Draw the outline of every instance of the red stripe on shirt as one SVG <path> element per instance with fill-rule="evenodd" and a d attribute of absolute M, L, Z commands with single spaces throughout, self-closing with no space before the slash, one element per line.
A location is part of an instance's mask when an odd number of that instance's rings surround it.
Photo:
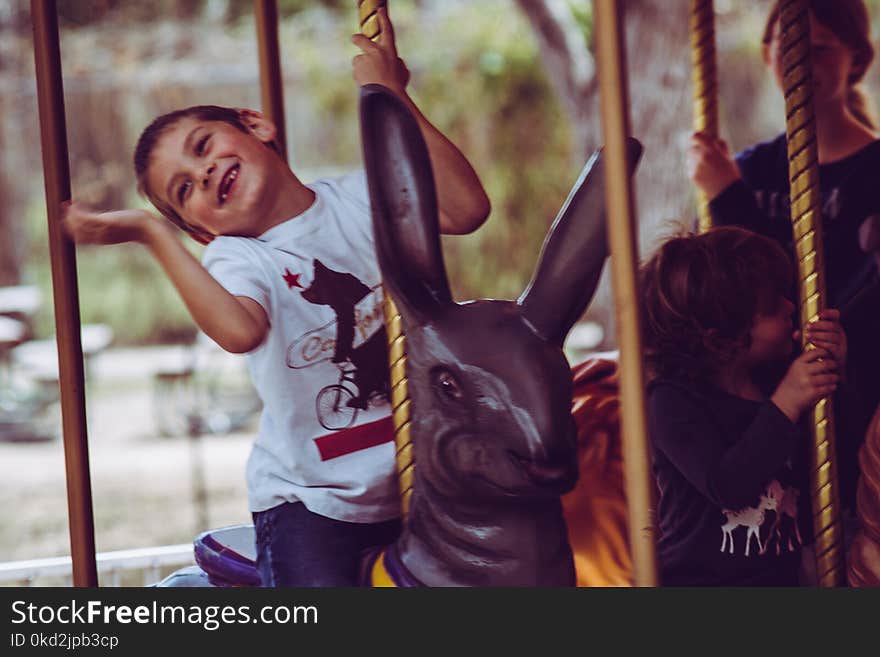
<path fill-rule="evenodd" d="M 321 456 L 322 461 L 330 460 L 348 454 L 389 442 L 394 440 L 393 422 L 390 416 L 382 419 L 331 434 L 316 438 L 315 442 Z"/>

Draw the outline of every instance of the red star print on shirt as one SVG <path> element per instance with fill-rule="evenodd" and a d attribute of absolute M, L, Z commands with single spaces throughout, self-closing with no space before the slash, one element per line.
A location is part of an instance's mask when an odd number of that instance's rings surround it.
<path fill-rule="evenodd" d="M 301 288 L 303 287 L 299 282 L 300 274 L 292 274 L 286 267 L 283 277 L 289 288 L 297 287 Z"/>

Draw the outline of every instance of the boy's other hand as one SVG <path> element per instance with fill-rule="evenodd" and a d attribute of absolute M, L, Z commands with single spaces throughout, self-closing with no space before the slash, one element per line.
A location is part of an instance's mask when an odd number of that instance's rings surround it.
<path fill-rule="evenodd" d="M 398 56 L 393 28 L 385 6 L 377 10 L 377 18 L 380 30 L 379 38 L 374 42 L 362 34 L 354 34 L 351 41 L 362 50 L 362 54 L 357 55 L 352 59 L 353 76 L 360 87 L 369 84 L 379 84 L 402 96 L 409 81 L 410 73 L 403 60 Z"/>
<path fill-rule="evenodd" d="M 847 355 L 847 340 L 846 335 L 840 323 L 840 311 L 836 309 L 825 309 L 819 312 L 818 319 L 808 324 L 806 328 L 806 339 L 816 347 L 828 351 L 841 372 L 845 366 Z"/>
<path fill-rule="evenodd" d="M 109 212 L 96 212 L 79 203 L 67 202 L 62 205 L 62 221 L 65 231 L 75 242 L 83 244 L 112 244 L 142 240 L 148 222 L 154 221 L 150 213 L 144 210 L 125 210 Z"/>
<path fill-rule="evenodd" d="M 821 399 L 833 393 L 836 389 L 840 378 L 836 371 L 837 364 L 829 351 L 820 348 L 806 350 L 793 361 L 779 385 L 771 397 L 771 401 L 793 422 L 797 422 L 804 411 Z"/>
<path fill-rule="evenodd" d="M 738 167 L 730 154 L 727 144 L 720 139 L 698 132 L 692 135 L 691 144 L 687 152 L 686 162 L 688 174 L 694 183 L 712 200 L 729 186 L 741 178 Z"/>

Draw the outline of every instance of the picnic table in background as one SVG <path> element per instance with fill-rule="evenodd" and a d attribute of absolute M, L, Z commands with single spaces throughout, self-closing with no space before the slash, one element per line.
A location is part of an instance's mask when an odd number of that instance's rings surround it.
<path fill-rule="evenodd" d="M 24 442 L 50 440 L 60 436 L 60 424 L 57 345 L 55 338 L 35 341 L 33 320 L 42 303 L 42 295 L 36 286 L 21 285 L 0 288 L 0 441 Z M 82 325 L 82 345 L 87 377 L 92 357 L 104 350 L 112 342 L 113 334 L 109 326 L 102 324 Z"/>

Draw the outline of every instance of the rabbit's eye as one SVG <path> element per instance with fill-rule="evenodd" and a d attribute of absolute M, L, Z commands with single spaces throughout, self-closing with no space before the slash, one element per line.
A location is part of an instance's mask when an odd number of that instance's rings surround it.
<path fill-rule="evenodd" d="M 463 391 L 453 375 L 449 371 L 441 370 L 434 373 L 434 386 L 447 398 L 454 401 L 460 401 L 463 397 Z"/>

